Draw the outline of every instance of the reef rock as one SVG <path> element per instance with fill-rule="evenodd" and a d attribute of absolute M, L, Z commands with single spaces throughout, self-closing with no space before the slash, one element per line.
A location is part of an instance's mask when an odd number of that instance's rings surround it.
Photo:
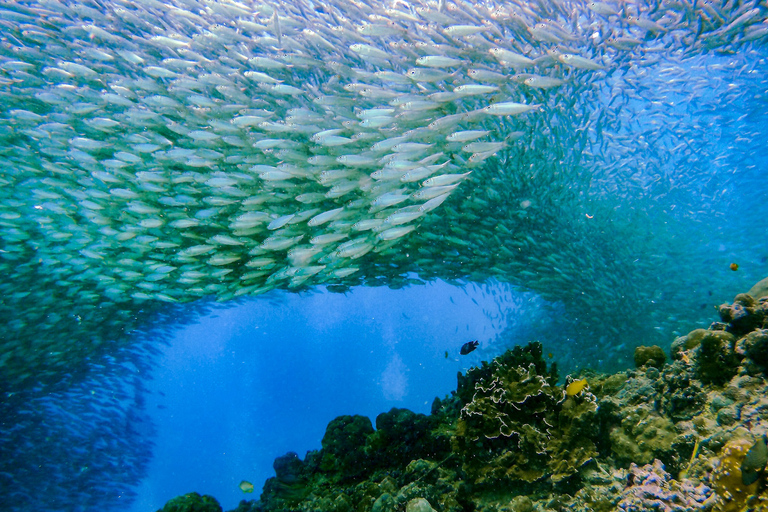
<path fill-rule="evenodd" d="M 727 330 L 738 336 L 745 334 L 757 328 L 765 327 L 768 320 L 768 298 L 763 298 L 758 301 L 748 294 L 740 294 L 735 297 L 733 304 L 724 304 L 718 307 L 718 311 L 723 322 L 728 323 Z"/>
<path fill-rule="evenodd" d="M 628 512 L 647 512 L 651 511 L 666 512 L 693 512 L 699 510 L 710 510 L 714 499 L 713 490 L 703 484 L 695 485 L 688 480 L 678 481 L 673 479 L 664 469 L 664 465 L 658 460 L 654 460 L 653 464 L 649 464 L 639 467 L 633 463 L 630 467 L 627 486 L 617 507 L 617 511 Z"/>
<path fill-rule="evenodd" d="M 754 285 L 747 293 L 756 300 L 764 297 L 768 297 L 768 276 Z"/>
<path fill-rule="evenodd" d="M 749 333 L 745 337 L 741 338 L 736 346 L 736 351 L 742 355 L 746 356 L 763 370 L 768 369 L 768 329 L 758 329 Z"/>

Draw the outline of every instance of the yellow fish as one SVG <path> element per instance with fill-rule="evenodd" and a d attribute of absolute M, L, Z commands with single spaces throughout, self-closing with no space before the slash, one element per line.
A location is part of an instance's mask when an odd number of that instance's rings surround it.
<path fill-rule="evenodd" d="M 566 396 L 574 396 L 581 392 L 588 384 L 586 379 L 577 380 L 572 382 L 567 385 L 566 390 Z"/>
<path fill-rule="evenodd" d="M 242 492 L 247 493 L 251 493 L 255 490 L 253 484 L 247 481 L 244 480 L 240 482 L 239 487 Z"/>

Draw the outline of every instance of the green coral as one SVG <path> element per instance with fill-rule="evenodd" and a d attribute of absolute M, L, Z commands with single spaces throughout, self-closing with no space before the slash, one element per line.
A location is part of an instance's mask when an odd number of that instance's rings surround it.
<path fill-rule="evenodd" d="M 568 398 L 562 387 L 556 385 L 555 371 L 548 370 L 541 356 L 541 345 L 531 344 L 473 372 L 467 372 L 467 380 L 474 381 L 474 394 L 461 411 L 457 426 L 455 449 L 462 454 L 465 462 L 463 468 L 476 484 L 486 485 L 531 483 L 547 477 L 554 483 L 558 483 L 576 474 L 581 467 L 598 454 L 591 436 L 596 435 L 592 421 L 597 407 L 594 395 L 584 392 Z"/>
<path fill-rule="evenodd" d="M 369 459 L 378 467 L 394 466 L 403 467 L 413 460 L 424 458 L 438 459 L 445 456 L 450 448 L 448 441 L 444 436 L 433 435 L 432 431 L 436 422 L 435 418 L 400 408 L 393 408 L 388 412 L 379 414 L 376 419 L 376 431 L 367 438 L 366 451 L 369 455 Z"/>
<path fill-rule="evenodd" d="M 734 351 L 735 338 L 732 334 L 722 331 L 707 331 L 707 335 L 703 336 L 697 349 L 697 375 L 702 382 L 722 385 L 732 378 L 737 372 L 739 359 Z"/>
<path fill-rule="evenodd" d="M 293 451 L 283 456 L 276 458 L 273 464 L 276 476 L 267 480 L 264 485 L 264 496 L 268 496 L 272 505 L 280 503 L 280 508 L 287 508 L 305 499 L 309 491 L 307 485 L 309 476 L 316 463 L 317 456 L 309 456 L 306 462 L 302 462 Z"/>
<path fill-rule="evenodd" d="M 647 365 L 659 368 L 663 367 L 666 361 L 666 357 L 662 348 L 656 345 L 650 346 L 641 346 L 636 347 L 634 354 L 634 361 L 637 368 L 640 368 Z"/>
<path fill-rule="evenodd" d="M 207 495 L 201 495 L 194 492 L 188 494 L 176 497 L 167 502 L 158 512 L 222 512 L 222 508 L 214 497 Z"/>
<path fill-rule="evenodd" d="M 370 467 L 367 452 L 365 448 L 368 437 L 375 432 L 369 417 L 358 415 L 351 416 L 345 415 L 336 418 L 329 423 L 321 443 L 322 447 L 320 469 L 326 472 L 337 475 L 342 478 L 353 478 L 361 476 L 368 472 Z"/>
<path fill-rule="evenodd" d="M 612 452 L 617 459 L 625 463 L 634 462 L 638 464 L 644 464 L 651 463 L 655 459 L 669 460 L 673 453 L 673 443 L 677 440 L 678 434 L 673 423 L 667 418 L 657 413 L 650 405 L 640 405 L 623 410 L 623 418 L 619 426 L 611 430 L 609 435 Z"/>
<path fill-rule="evenodd" d="M 545 377 L 548 383 L 553 385 L 558 381 L 557 367 L 554 362 L 548 369 L 546 363 L 543 359 L 543 345 L 539 342 L 532 342 L 524 346 L 516 346 L 495 358 L 491 364 L 483 361 L 481 366 L 470 368 L 463 376 L 460 372 L 457 377 L 458 383 L 456 393 L 462 404 L 466 404 L 471 401 L 475 391 L 475 387 L 478 382 L 486 381 L 497 366 L 510 367 L 527 367 L 533 365 L 537 374 Z"/>

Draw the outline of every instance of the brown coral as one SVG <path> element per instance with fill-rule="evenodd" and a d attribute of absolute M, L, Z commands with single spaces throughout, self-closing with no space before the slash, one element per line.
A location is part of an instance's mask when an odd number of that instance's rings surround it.
<path fill-rule="evenodd" d="M 754 442 L 744 438 L 730 440 L 723 448 L 711 477 L 713 486 L 718 497 L 715 509 L 718 512 L 738 512 L 744 507 L 749 497 L 755 494 L 758 488 L 758 482 L 745 486 L 742 481 L 741 466 L 744 458 Z"/>
<path fill-rule="evenodd" d="M 542 374 L 541 366 L 532 361 L 525 365 L 508 365 L 496 359 L 475 382 L 474 395 L 461 411 L 457 427 L 458 443 L 457 449 L 462 452 L 480 452 L 477 456 L 467 457 L 464 468 L 477 484 L 504 482 L 534 482 L 547 476 L 555 484 L 575 475 L 581 467 L 598 454 L 592 439 L 595 429 L 592 423 L 596 409 L 596 398 L 589 392 L 576 396 L 567 397 L 562 387 L 553 384 L 546 373 Z"/>

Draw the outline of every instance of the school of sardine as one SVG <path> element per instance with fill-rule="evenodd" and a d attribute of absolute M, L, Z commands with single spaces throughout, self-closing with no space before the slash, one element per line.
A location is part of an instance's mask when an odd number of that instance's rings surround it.
<path fill-rule="evenodd" d="M 202 299 L 230 301 L 278 289 L 301 291 L 320 284 L 338 292 L 359 284 L 397 287 L 436 278 L 462 283 L 497 279 L 561 304 L 588 343 L 572 354 L 583 361 L 611 357 L 606 344 L 626 337 L 657 342 L 679 324 L 669 304 L 698 304 L 697 281 L 711 273 L 702 248 L 733 242 L 732 250 L 746 255 L 761 248 L 750 236 L 764 211 L 752 209 L 737 219 L 726 218 L 734 182 L 757 183 L 767 155 L 755 120 L 766 107 L 768 7 L 765 1 L 706 0 L 510 2 L 333 0 L 329 2 L 221 0 L 45 0 L 0 3 L 0 314 L 0 383 L 8 396 L 55 388 L 123 350 L 125 360 L 150 357 L 130 347 L 156 328 L 162 329 L 185 304 Z M 0 488 L 8 510 L 25 508 L 33 494 L 13 482 L 5 465 L 0 468 Z M 106 484 L 102 499 L 117 503 L 130 484 Z M 765 188 L 755 187 L 739 196 L 762 206 Z M 77 510 L 61 483 L 61 510 Z"/>

